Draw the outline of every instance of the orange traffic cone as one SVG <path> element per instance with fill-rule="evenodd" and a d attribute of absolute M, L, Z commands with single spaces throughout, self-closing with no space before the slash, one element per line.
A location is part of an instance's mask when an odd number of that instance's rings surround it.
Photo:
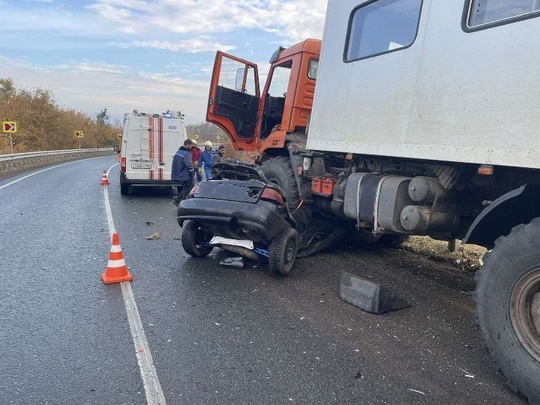
<path fill-rule="evenodd" d="M 107 175 L 105 170 L 103 170 L 103 174 L 102 177 L 101 182 L 100 184 L 104 186 L 111 184 L 108 181 Z"/>
<path fill-rule="evenodd" d="M 127 268 L 121 248 L 119 241 L 119 237 L 117 233 L 112 234 L 112 244 L 107 267 L 105 273 L 102 273 L 102 279 L 105 284 L 119 283 L 125 281 L 131 281 L 133 278 Z"/>

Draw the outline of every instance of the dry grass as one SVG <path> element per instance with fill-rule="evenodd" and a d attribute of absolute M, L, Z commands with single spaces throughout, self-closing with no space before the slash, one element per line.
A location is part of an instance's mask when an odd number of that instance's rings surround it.
<path fill-rule="evenodd" d="M 425 236 L 412 236 L 407 241 L 402 244 L 402 248 L 409 251 L 426 256 L 433 260 L 451 263 L 460 267 L 462 270 L 474 272 L 480 267 L 480 259 L 487 249 L 476 245 L 460 245 L 455 253 L 448 251 L 448 242 L 435 240 Z"/>

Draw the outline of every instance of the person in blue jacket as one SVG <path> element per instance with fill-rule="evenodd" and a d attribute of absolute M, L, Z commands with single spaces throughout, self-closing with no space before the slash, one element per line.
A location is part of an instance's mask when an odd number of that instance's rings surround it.
<path fill-rule="evenodd" d="M 176 206 L 184 199 L 187 197 L 193 185 L 194 170 L 191 151 L 193 144 L 192 140 L 186 139 L 183 145 L 178 150 L 174 156 L 173 159 L 171 174 L 171 180 L 177 183 L 178 196 L 173 197 L 173 202 Z"/>
<path fill-rule="evenodd" d="M 205 179 L 208 180 L 212 178 L 211 172 L 211 168 L 212 158 L 214 153 L 212 150 L 212 142 L 210 141 L 206 141 L 204 145 L 204 152 L 203 150 L 199 159 L 199 167 L 204 167 Z"/>

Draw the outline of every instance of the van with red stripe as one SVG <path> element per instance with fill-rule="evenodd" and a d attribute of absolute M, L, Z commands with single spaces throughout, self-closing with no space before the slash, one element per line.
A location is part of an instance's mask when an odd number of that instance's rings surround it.
<path fill-rule="evenodd" d="M 120 182 L 122 195 L 128 194 L 131 186 L 162 186 L 173 185 L 171 178 L 172 160 L 175 153 L 187 138 L 187 134 L 184 122 L 184 116 L 179 112 L 168 112 L 160 114 L 153 114 L 141 113 L 134 109 L 133 113 L 125 113 L 124 118 L 124 128 L 122 136 Z"/>

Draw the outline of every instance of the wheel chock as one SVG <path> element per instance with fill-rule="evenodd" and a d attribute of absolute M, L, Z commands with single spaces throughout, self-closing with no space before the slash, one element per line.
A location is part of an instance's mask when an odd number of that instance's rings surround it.
<path fill-rule="evenodd" d="M 343 300 L 364 310 L 370 313 L 379 314 L 404 308 L 410 307 L 412 305 L 394 294 L 388 289 L 380 285 L 346 272 L 342 272 L 340 283 L 340 296 Z"/>

